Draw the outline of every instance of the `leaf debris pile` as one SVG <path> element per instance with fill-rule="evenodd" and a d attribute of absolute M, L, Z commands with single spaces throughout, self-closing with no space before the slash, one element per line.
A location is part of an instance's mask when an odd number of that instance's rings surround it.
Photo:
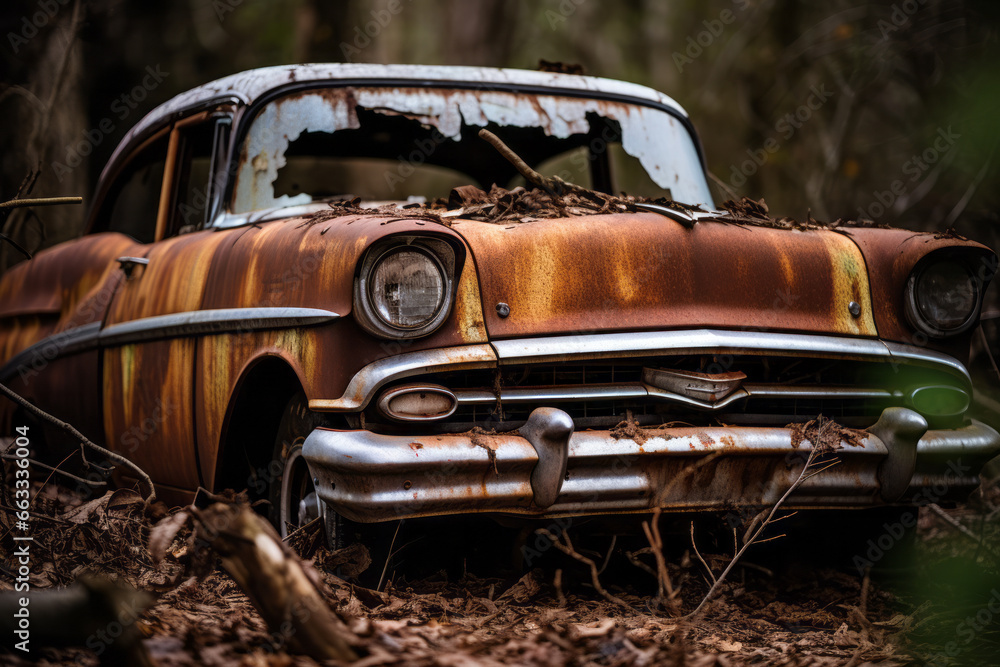
<path fill-rule="evenodd" d="M 596 594 L 585 571 L 568 566 L 555 580 L 550 570 L 533 569 L 518 579 L 505 579 L 493 573 L 435 574 L 411 580 L 391 576 L 385 590 L 375 591 L 347 583 L 337 575 L 353 574 L 370 563 L 379 570 L 384 556 L 371 558 L 357 547 L 330 553 L 307 530 L 289 542 L 308 557 L 330 590 L 329 605 L 352 621 L 362 665 L 570 665 L 835 665 L 854 664 L 902 665 L 940 648 L 920 633 L 909 647 L 899 635 L 941 614 L 914 599 L 910 613 L 900 613 L 901 599 L 873 586 L 863 602 L 859 575 L 794 562 L 772 572 L 755 566 L 740 569 L 696 620 L 687 622 L 650 608 L 656 579 L 634 568 L 637 578 L 616 574 L 611 567 L 601 575 L 604 586 L 628 606 L 624 610 Z M 285 639 L 268 629 L 237 584 L 209 561 L 202 573 L 197 544 L 191 545 L 187 528 L 179 525 L 159 569 L 153 568 L 146 542 L 153 522 L 174 516 L 158 511 L 143 513 L 130 491 L 119 491 L 87 503 L 51 483 L 40 490 L 33 506 L 38 559 L 33 566 L 32 585 L 39 589 L 62 585 L 86 572 L 135 585 L 157 598 L 137 621 L 146 649 L 158 665 L 249 665 L 314 666 L 313 659 L 288 654 Z M 668 561 L 671 578 L 681 586 L 681 610 L 691 610 L 710 584 L 686 556 Z M 44 664 L 98 665 L 99 657 L 81 647 L 44 650 Z M 2 590 L 13 588 L 12 516 L 2 512 Z M 803 426 L 803 441 L 832 443 L 834 437 L 850 442 L 832 422 Z M 726 546 L 699 545 L 716 574 L 728 560 Z M 954 533 L 937 525 L 935 537 L 954 551 Z M 4 664 L 28 665 L 20 656 L 0 650 Z M 960 508 L 955 515 L 973 525 L 971 508 Z M 995 509 L 1000 493 L 996 489 L 984 507 Z M 991 536 L 998 529 L 994 515 Z"/>

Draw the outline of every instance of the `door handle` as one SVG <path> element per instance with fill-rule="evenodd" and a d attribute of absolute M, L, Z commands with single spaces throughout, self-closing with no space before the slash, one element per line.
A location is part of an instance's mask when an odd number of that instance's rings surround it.
<path fill-rule="evenodd" d="M 130 278 L 135 267 L 139 265 L 144 266 L 148 265 L 150 259 L 146 258 L 125 256 L 116 259 L 125 275 L 126 279 Z"/>

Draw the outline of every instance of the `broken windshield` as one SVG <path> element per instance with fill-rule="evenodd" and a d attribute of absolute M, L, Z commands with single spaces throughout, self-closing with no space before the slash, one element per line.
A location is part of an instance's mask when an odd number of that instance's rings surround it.
<path fill-rule="evenodd" d="M 452 188 L 465 185 L 516 187 L 525 183 L 508 161 L 476 134 L 481 127 L 491 129 L 536 171 L 604 192 L 668 198 L 685 203 L 712 207 L 712 201 L 694 142 L 683 123 L 663 110 L 621 102 L 573 97 L 476 90 L 373 88 L 325 88 L 290 94 L 266 104 L 254 119 L 241 149 L 231 211 L 238 213 L 358 197 L 367 202 L 403 201 L 420 202 L 447 196 Z"/>

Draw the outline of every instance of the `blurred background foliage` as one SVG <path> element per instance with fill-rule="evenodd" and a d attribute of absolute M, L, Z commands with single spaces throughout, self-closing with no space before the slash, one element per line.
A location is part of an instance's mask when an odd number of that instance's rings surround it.
<path fill-rule="evenodd" d="M 131 0 L 6 0 L 0 21 L 0 107 L 3 141 L 0 198 L 13 198 L 26 175 L 38 168 L 33 196 L 88 195 L 118 140 L 143 114 L 178 92 L 233 72 L 268 65 L 310 61 L 445 64 L 535 68 L 540 59 L 581 64 L 588 74 L 638 82 L 666 92 L 687 108 L 702 136 L 717 201 L 736 196 L 764 197 L 773 214 L 827 220 L 860 218 L 922 230 L 956 229 L 996 247 L 998 175 L 993 114 L 1000 101 L 999 3 L 992 0 L 807 1 L 803 0 L 532 0 L 337 0 L 188 0 L 162 4 Z M 83 226 L 83 207 L 20 211 L 7 220 L 4 228 L 31 249 L 77 235 Z M 123 100 L 147 77 L 149 67 L 164 73 L 162 81 L 138 99 Z"/>

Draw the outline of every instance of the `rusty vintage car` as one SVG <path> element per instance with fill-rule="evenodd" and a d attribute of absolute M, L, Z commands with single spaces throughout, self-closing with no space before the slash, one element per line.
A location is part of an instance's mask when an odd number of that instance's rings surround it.
<path fill-rule="evenodd" d="M 800 485 L 786 503 L 789 508 L 865 509 L 960 497 L 978 486 L 981 466 L 1000 452 L 999 433 L 968 416 L 972 386 L 967 368 L 970 340 L 997 257 L 983 245 L 952 236 L 852 225 L 788 224 L 746 202 L 717 211 L 708 186 L 700 143 L 684 110 L 667 96 L 638 85 L 572 74 L 458 67 L 303 65 L 249 71 L 196 88 L 156 108 L 125 136 L 101 176 L 83 237 L 43 251 L 7 271 L 0 281 L 0 381 L 148 471 L 162 499 L 188 503 L 199 487 L 244 489 L 270 500 L 283 532 L 323 513 L 336 536 L 344 521 L 370 523 L 403 518 L 480 513 L 528 518 L 763 507 L 776 503 L 801 470 L 810 431 L 796 427 L 821 415 L 857 432 L 836 454 L 840 463 Z M 8 431 L 32 418 L 5 401 L 2 427 Z M 59 446 L 60 434 L 40 423 L 47 447 Z M 136 482 L 120 469 L 118 483 Z"/>

